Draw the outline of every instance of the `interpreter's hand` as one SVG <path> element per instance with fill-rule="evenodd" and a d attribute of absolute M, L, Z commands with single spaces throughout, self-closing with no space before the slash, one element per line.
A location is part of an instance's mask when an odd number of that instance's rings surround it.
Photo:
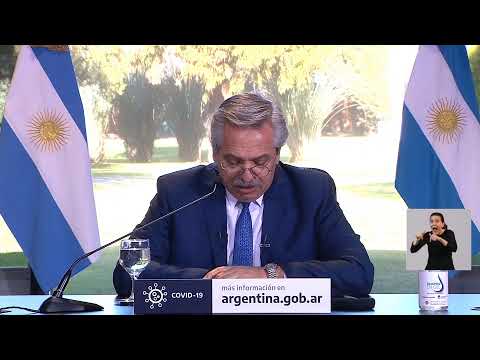
<path fill-rule="evenodd" d="M 263 267 L 234 266 L 221 266 L 223 267 L 218 267 L 212 270 L 205 275 L 203 279 L 233 279 L 256 278 L 266 278 L 266 273 Z"/>
<path fill-rule="evenodd" d="M 430 240 L 433 241 L 439 241 L 440 239 L 440 237 L 433 233 L 430 235 Z"/>
<path fill-rule="evenodd" d="M 422 233 L 418 233 L 416 234 L 416 238 L 413 242 L 413 245 L 416 246 L 419 242 L 420 241 L 422 240 L 425 233 L 423 231 Z"/>

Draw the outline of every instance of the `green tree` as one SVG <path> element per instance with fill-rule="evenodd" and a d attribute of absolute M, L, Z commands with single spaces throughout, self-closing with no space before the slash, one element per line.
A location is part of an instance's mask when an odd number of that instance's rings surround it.
<path fill-rule="evenodd" d="M 127 158 L 131 161 L 140 162 L 148 162 L 152 159 L 155 136 L 159 126 L 159 117 L 155 115 L 156 100 L 154 96 L 153 86 L 143 72 L 136 72 L 129 75 L 126 80 L 126 86 L 124 92 L 114 101 L 118 112 L 115 125 L 117 134 L 124 140 Z"/>
<path fill-rule="evenodd" d="M 181 80 L 177 80 L 171 76 L 163 79 L 161 84 L 157 85 L 156 93 L 161 100 L 161 104 L 164 108 L 163 117 L 174 131 L 178 145 L 178 157 L 183 161 L 197 161 L 200 156 L 200 146 L 206 132 L 205 122 L 202 114 L 204 106 L 202 100 L 205 90 L 205 84 L 195 77 Z"/>
<path fill-rule="evenodd" d="M 470 66 L 472 71 L 473 79 L 477 97 L 477 100 L 480 94 L 480 46 L 475 44 L 469 52 L 469 56 Z"/>
<path fill-rule="evenodd" d="M 385 72 L 386 52 L 385 47 L 317 46 L 242 46 L 235 49 L 237 74 L 242 74 L 246 81 L 254 84 L 254 87 L 262 88 L 268 91 L 279 101 L 287 119 L 290 134 L 288 144 L 292 155 L 290 161 L 302 160 L 304 144 L 311 139 L 320 134 L 321 129 L 328 123 L 331 114 L 344 110 L 347 98 L 354 99 L 374 113 L 382 113 L 388 103 Z"/>
<path fill-rule="evenodd" d="M 99 135 L 95 148 L 89 144 L 92 160 L 97 163 L 103 161 L 105 154 L 105 138 L 113 108 L 113 102 L 115 98 L 123 92 L 125 85 L 124 79 L 130 69 L 130 64 L 126 55 L 120 46 L 98 46 L 76 45 L 71 47 L 72 58 L 86 113 L 87 128 L 94 129 Z M 95 102 L 99 104 L 103 104 L 103 106 L 97 106 L 93 104 Z"/>
<path fill-rule="evenodd" d="M 131 66 L 140 67 L 152 84 L 163 84 L 164 90 L 169 89 L 169 81 L 174 83 L 178 90 L 184 92 L 175 102 L 167 99 L 159 102 L 164 103 L 174 103 L 190 111 L 177 110 L 185 116 L 193 115 L 188 121 L 184 118 L 176 133 L 181 157 L 190 160 L 196 160 L 198 153 L 197 148 L 203 137 L 208 136 L 209 122 L 214 111 L 226 97 L 245 90 L 260 88 L 268 91 L 277 99 L 284 110 L 290 131 L 289 146 L 292 152 L 292 161 L 302 160 L 304 143 L 318 135 L 335 113 L 342 111 L 353 101 L 370 113 L 381 114 L 384 110 L 388 93 L 386 87 L 384 47 L 334 46 L 234 46 L 230 45 L 214 46 L 193 46 L 141 47 L 131 54 L 127 62 Z M 178 122 L 181 117 L 170 109 L 171 122 Z M 114 74 L 121 68 L 118 64 L 111 69 Z M 202 91 L 199 101 L 198 91 Z M 160 91 L 158 96 L 166 96 Z M 174 92 L 173 88 L 167 91 Z"/>
<path fill-rule="evenodd" d="M 289 130 L 289 136 L 287 140 L 291 155 L 290 161 L 295 162 L 302 159 L 304 152 L 304 145 L 315 136 L 317 125 L 317 118 L 314 112 L 313 105 L 315 97 L 315 90 L 292 88 L 287 90 L 279 96 L 280 101 L 284 110 Z"/>
<path fill-rule="evenodd" d="M 346 74 L 343 87 L 347 89 L 348 96 L 350 96 L 361 105 L 364 110 L 369 112 L 375 117 L 380 118 L 389 111 L 388 70 L 388 46 L 374 45 L 376 46 L 343 46 L 339 48 L 340 54 L 343 60 L 344 64 L 348 66 L 349 70 L 341 71 L 335 71 L 340 74 Z"/>
<path fill-rule="evenodd" d="M 91 159 L 93 163 L 101 163 L 105 158 L 105 134 L 107 131 L 107 119 L 111 119 L 112 105 L 103 97 L 99 88 L 97 85 L 87 85 L 85 86 L 80 86 L 79 89 L 82 99 L 85 117 L 88 140 L 88 146 Z"/>
<path fill-rule="evenodd" d="M 0 45 L 0 80 L 10 80 L 14 69 L 15 65 L 16 58 L 15 45 Z"/>
<path fill-rule="evenodd" d="M 214 111 L 224 99 L 224 95 L 229 87 L 229 80 L 233 74 L 232 65 L 235 61 L 232 57 L 233 46 L 209 46 L 192 45 L 188 46 L 178 46 L 150 47 L 145 61 L 140 62 L 146 70 L 146 75 L 157 88 L 157 96 L 163 98 L 158 102 L 163 105 L 167 113 L 165 118 L 171 125 L 175 132 L 179 148 L 179 158 L 185 161 L 197 161 L 200 157 L 200 145 L 203 139 L 208 136 L 209 122 Z"/>
<path fill-rule="evenodd" d="M 17 49 L 15 45 L 0 45 L 0 124 L 2 121 L 5 102 L 10 82 L 13 72 L 15 65 L 17 54 Z"/>
<path fill-rule="evenodd" d="M 96 161 L 102 161 L 105 155 L 105 137 L 116 114 L 115 102 L 119 96 L 123 94 L 127 83 L 126 79 L 130 73 L 140 72 L 146 74 L 147 70 L 151 68 L 154 61 L 162 61 L 163 46 L 122 46 L 118 45 L 110 46 L 97 45 L 93 46 L 80 45 L 71 47 L 72 56 L 78 80 L 80 87 L 86 87 L 94 93 L 91 118 L 97 128 L 95 132 L 100 134 Z M 130 156 L 137 158 L 137 150 L 133 150 L 130 144 L 125 144 Z M 150 142 L 149 136 L 145 140 L 145 144 Z"/>
<path fill-rule="evenodd" d="M 243 46 L 236 49 L 238 56 L 237 68 L 244 74 L 245 83 L 251 83 L 256 88 L 267 90 L 280 104 L 285 115 L 289 130 L 289 137 L 287 141 L 291 154 L 290 162 L 294 162 L 302 159 L 304 144 L 315 135 L 318 119 L 312 102 L 315 98 L 315 89 L 313 81 L 313 73 L 321 64 L 323 60 L 332 49 L 331 47 L 286 46 Z"/>

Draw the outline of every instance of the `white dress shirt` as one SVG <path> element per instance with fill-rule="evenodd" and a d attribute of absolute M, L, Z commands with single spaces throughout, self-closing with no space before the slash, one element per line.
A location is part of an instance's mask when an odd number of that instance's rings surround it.
<path fill-rule="evenodd" d="M 233 253 L 235 237 L 235 230 L 236 224 L 242 209 L 242 204 L 226 189 L 226 200 L 227 222 L 227 235 L 228 239 L 227 248 L 227 263 L 230 267 L 233 262 Z M 253 241 L 253 266 L 261 266 L 260 252 L 261 234 L 263 214 L 264 205 L 263 202 L 263 195 L 256 200 L 257 201 L 249 203 L 249 209 L 252 221 Z"/>

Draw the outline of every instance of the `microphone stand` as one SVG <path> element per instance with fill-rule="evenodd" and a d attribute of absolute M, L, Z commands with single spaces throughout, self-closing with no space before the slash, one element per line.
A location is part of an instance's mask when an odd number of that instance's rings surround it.
<path fill-rule="evenodd" d="M 104 309 L 102 306 L 92 303 L 76 300 L 63 298 L 64 291 L 72 275 L 73 270 L 78 263 L 93 254 L 133 234 L 138 231 L 143 229 L 180 211 L 212 195 L 216 191 L 218 180 L 216 177 L 213 190 L 199 198 L 176 209 L 116 239 L 83 255 L 74 261 L 62 278 L 58 286 L 54 291 L 52 295 L 43 302 L 38 311 L 45 314 L 52 313 L 65 313 L 86 312 L 101 311 Z"/>

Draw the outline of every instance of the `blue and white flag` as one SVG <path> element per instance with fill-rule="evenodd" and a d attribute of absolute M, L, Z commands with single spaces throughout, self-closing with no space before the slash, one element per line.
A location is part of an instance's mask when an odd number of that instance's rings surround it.
<path fill-rule="evenodd" d="M 445 208 L 470 210 L 472 221 L 472 255 L 480 251 L 480 129 L 478 105 L 468 58 L 465 46 L 422 46 L 419 49 L 405 96 L 395 186 L 409 208 Z"/>
<path fill-rule="evenodd" d="M 6 102 L 0 134 L 0 213 L 24 252 L 41 288 L 46 292 L 56 287 L 62 276 L 75 259 L 100 245 L 93 190 L 84 114 L 71 57 L 67 46 L 55 51 L 45 47 L 22 46 L 16 65 Z M 78 273 L 97 259 L 100 254 L 95 254 L 79 264 L 73 273 Z"/>

